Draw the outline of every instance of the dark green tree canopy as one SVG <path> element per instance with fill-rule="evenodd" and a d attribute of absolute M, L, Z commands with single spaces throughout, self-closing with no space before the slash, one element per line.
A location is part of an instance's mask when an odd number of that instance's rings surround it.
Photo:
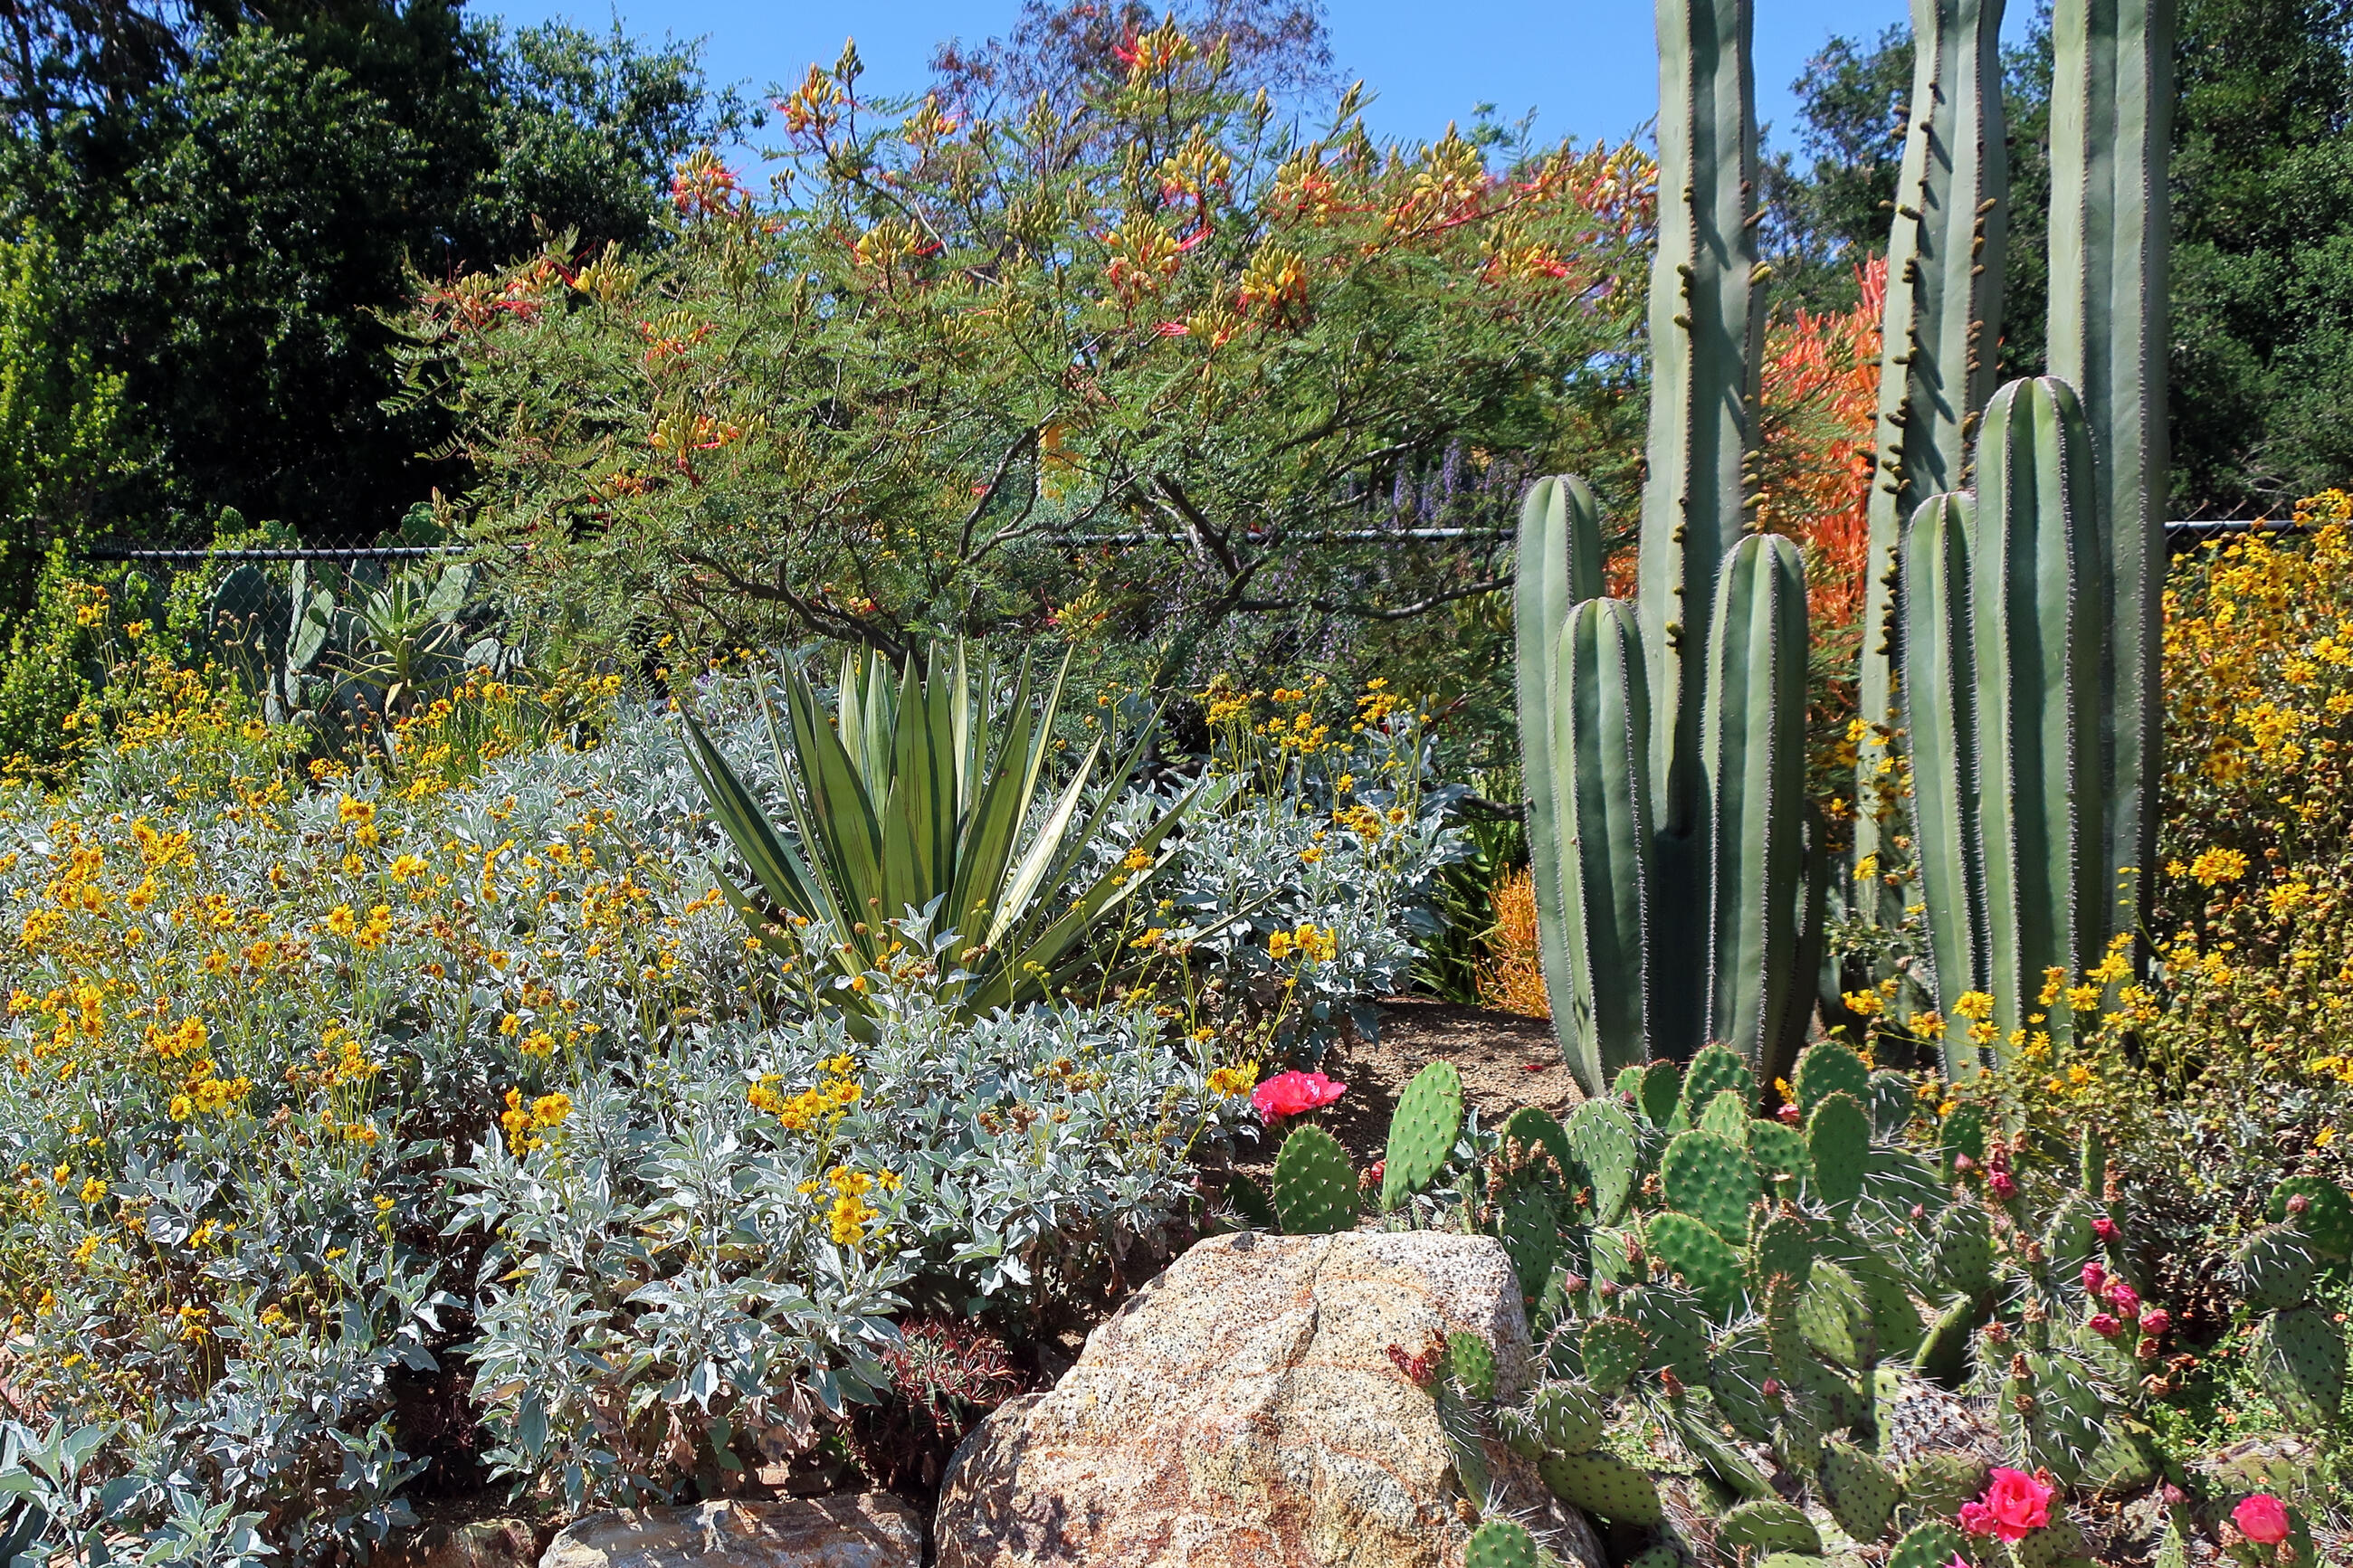
<path fill-rule="evenodd" d="M 7 220 L 37 219 L 57 240 L 69 329 L 125 381 L 135 423 L 153 435 L 155 460 L 112 508 L 151 534 L 176 514 L 196 530 L 222 505 L 333 535 L 373 534 L 458 470 L 426 456 L 445 439 L 431 411 L 387 412 L 395 381 L 384 314 L 406 304 L 418 278 L 445 278 L 537 249 L 547 234 L 577 231 L 586 242 L 650 243 L 671 160 L 741 121 L 737 101 L 710 89 L 691 46 L 649 48 L 556 24 L 510 33 L 443 0 L 313 2 L 153 10 L 82 3 L 11 10 L 5 128 L 0 131 Z"/>

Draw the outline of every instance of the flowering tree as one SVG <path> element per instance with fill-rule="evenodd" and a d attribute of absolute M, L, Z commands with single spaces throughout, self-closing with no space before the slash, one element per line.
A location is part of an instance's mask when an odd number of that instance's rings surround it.
<path fill-rule="evenodd" d="M 854 49 L 776 105 L 785 138 L 765 194 L 706 153 L 681 164 L 674 185 L 675 242 L 655 256 L 575 255 L 561 243 L 523 265 L 427 290 L 411 323 L 413 395 L 447 400 L 480 479 L 464 521 L 527 604 L 580 637 L 677 634 L 704 645 L 822 634 L 899 655 L 932 634 L 1059 630 L 1151 643 L 1173 669 L 1236 617 L 1398 619 L 1499 586 L 1495 553 L 1521 477 L 1542 464 L 1625 469 L 1601 457 L 1630 416 L 1653 172 L 1631 148 L 1482 146 L 1454 133 L 1413 150 L 1376 145 L 1347 94 L 1320 137 L 1279 125 L 1267 96 L 1237 88 L 1223 45 L 1200 46 L 1172 25 L 1128 37 L 1063 108 L 1048 97 L 1002 117 L 971 100 L 862 100 Z M 1467 497 L 1493 549 L 1409 538 L 1430 494 Z"/>

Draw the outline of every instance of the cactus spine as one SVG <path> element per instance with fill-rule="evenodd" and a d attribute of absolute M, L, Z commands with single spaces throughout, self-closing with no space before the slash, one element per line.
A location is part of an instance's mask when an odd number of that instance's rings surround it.
<path fill-rule="evenodd" d="M 1913 0 L 1915 68 L 1888 257 L 1875 447 L 1879 464 L 1868 505 L 1869 536 L 1858 699 L 1867 739 L 1858 751 L 1856 858 L 1881 852 L 1883 810 L 1893 805 L 1893 779 L 1879 772 L 1887 753 L 1869 727 L 1887 722 L 1895 700 L 1895 669 L 1903 629 L 1896 608 L 1898 545 L 1905 522 L 1927 496 L 1965 485 L 1966 444 L 1993 384 L 1995 341 L 1999 338 L 2006 229 L 2007 176 L 1999 37 L 2004 0 Z M 1855 889 L 1863 913 L 1873 912 L 1878 883 L 1867 879 Z"/>
<path fill-rule="evenodd" d="M 2102 855 L 2116 930 L 2135 930 L 2155 849 L 2155 784 L 2159 771 L 2161 595 L 2166 557 L 2162 526 L 2168 495 L 2167 384 L 2168 157 L 2171 134 L 2173 22 L 2171 0 L 2058 0 L 2052 12 L 2052 208 L 2048 370 L 2076 388 L 2099 447 L 2098 472 L 2117 612 L 2111 631 L 2113 742 L 2105 793 L 2112 803 Z M 2120 889 L 2118 876 L 2128 866 L 2137 872 Z"/>

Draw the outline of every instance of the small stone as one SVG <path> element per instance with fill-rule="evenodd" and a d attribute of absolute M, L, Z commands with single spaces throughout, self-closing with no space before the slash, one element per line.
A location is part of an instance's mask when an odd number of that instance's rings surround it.
<path fill-rule="evenodd" d="M 579 1519 L 559 1533 L 540 1560 L 539 1568 L 921 1568 L 923 1528 L 915 1510 L 888 1493 L 762 1501 L 718 1500 L 686 1506 L 600 1512 Z"/>

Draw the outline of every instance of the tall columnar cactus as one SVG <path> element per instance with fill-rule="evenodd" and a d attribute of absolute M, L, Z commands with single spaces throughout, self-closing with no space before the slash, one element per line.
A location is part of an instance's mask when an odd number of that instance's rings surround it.
<path fill-rule="evenodd" d="M 1968 437 L 1991 389 L 2001 308 L 2007 175 L 1999 37 L 2004 0 L 1913 0 L 1915 66 L 1888 260 L 1875 445 L 1879 462 L 1868 506 L 1869 535 L 1862 645 L 1858 684 L 1859 714 L 1868 726 L 1885 722 L 1894 698 L 1894 669 L 1903 630 L 1896 605 L 1897 548 L 1905 521 L 1926 497 L 1964 486 Z M 1876 809 L 1893 786 L 1881 769 L 1888 755 L 1873 735 L 1858 752 L 1856 853 L 1859 860 L 1881 850 L 1883 826 Z M 1856 889 L 1867 913 L 1874 900 L 1875 884 L 1866 879 Z"/>
<path fill-rule="evenodd" d="M 1901 559 L 1905 667 L 1916 698 L 1907 704 L 1912 747 L 1915 834 L 1930 943 L 1940 993 L 1946 1000 L 1989 987 L 1989 941 L 1982 874 L 1974 647 L 1968 602 L 1969 556 L 1977 510 L 1975 496 L 1963 493 L 1932 496 L 1918 508 L 1907 531 Z"/>
<path fill-rule="evenodd" d="M 1653 388 L 1637 606 L 1599 599 L 1599 525 L 1589 494 L 1573 480 L 1546 481 L 1532 490 L 1522 520 L 1517 589 L 1519 690 L 1542 953 L 1563 1051 L 1587 1093 L 1599 1093 L 1621 1068 L 1656 1057 L 1688 1058 L 1713 1039 L 1735 1046 L 1761 1068 L 1779 1066 L 1799 1042 L 1810 980 L 1800 932 L 1818 931 L 1804 871 L 1820 851 L 1806 835 L 1802 767 L 1807 632 L 1802 565 L 1793 545 L 1747 530 L 1748 473 L 1763 296 L 1755 235 L 1756 144 L 1746 0 L 1659 0 L 1662 80 L 1660 242 L 1652 279 Z M 1704 953 L 1704 978 L 1684 966 Z"/>
<path fill-rule="evenodd" d="M 1923 556 L 1912 577 L 1925 602 L 1914 619 L 1926 644 L 1916 660 L 1907 649 L 1905 700 L 1915 731 L 1937 737 L 1975 769 L 1934 767 L 1915 773 L 1915 816 L 1942 1004 L 1948 1009 L 1965 990 L 1989 990 L 1997 1003 L 1992 1022 L 2004 1044 L 2038 1012 L 2059 1032 L 2068 1014 L 2040 1001 L 2048 968 L 2080 970 L 2096 962 L 2108 934 L 2105 856 L 2110 805 L 2105 791 L 2110 666 L 2102 658 L 2106 627 L 2116 616 L 2088 429 L 2080 403 L 2066 383 L 2046 377 L 2005 385 L 1987 407 L 1973 507 L 1945 497 L 1921 509 L 1905 549 Z M 1959 1072 L 1975 1065 L 1967 1040 L 1948 1037 L 1948 1065 Z"/>
<path fill-rule="evenodd" d="M 1593 1093 L 1624 1067 L 1649 1059 L 1651 1041 L 1650 1015 L 1653 822 L 1650 776 L 1651 706 L 1638 613 L 1623 600 L 1595 599 L 1580 604 L 1556 633 L 1545 712 L 1551 721 L 1547 752 L 1528 755 L 1529 777 L 1545 776 L 1560 803 L 1549 880 L 1537 884 L 1540 920 L 1547 910 L 1563 935 L 1560 957 L 1545 954 L 1557 1035 L 1575 1077 Z"/>
<path fill-rule="evenodd" d="M 1536 862 L 1538 907 L 1561 933 L 1558 955 L 1545 953 L 1556 1029 L 1574 1075 L 1595 1094 L 1624 1068 L 1657 1056 L 1688 1058 L 1713 1039 L 1735 1047 L 1769 1080 L 1793 1054 L 1810 978 L 1800 940 L 1808 856 L 1802 805 L 1807 626 L 1802 566 L 1794 544 L 1776 536 L 1748 534 L 1725 553 L 1701 698 L 1703 825 L 1694 846 L 1663 831 L 1653 798 L 1651 739 L 1663 719 L 1649 678 L 1641 613 L 1621 600 L 1587 599 L 1554 627 L 1545 703 L 1525 758 L 1533 795 L 1551 796 L 1550 818 L 1531 815 L 1532 837 L 1550 837 Z M 1683 961 L 1692 950 L 1662 944 L 1658 931 L 1667 927 L 1694 933 L 1707 960 L 1703 980 Z M 1670 874 L 1679 856 L 1697 859 L 1696 883 Z"/>
<path fill-rule="evenodd" d="M 1728 551 L 1717 592 L 1709 639 L 1702 732 L 1702 767 L 1710 816 L 1711 858 L 1707 1035 L 1761 1064 L 1768 1079 L 1788 1067 L 1778 1057 L 1788 1037 L 1788 1014 L 1811 997 L 1798 970 L 1799 890 L 1804 868 L 1807 604 L 1802 565 L 1796 546 L 1778 536 L 1750 534 Z"/>
<path fill-rule="evenodd" d="M 1540 760 L 1551 756 L 1553 642 L 1573 606 L 1601 595 L 1603 564 L 1598 505 L 1587 483 L 1573 475 L 1539 479 L 1523 502 L 1514 581 L 1517 709 L 1525 765 L 1532 879 L 1540 889 L 1555 886 L 1560 872 L 1556 849 L 1560 775 Z M 1539 953 L 1546 974 L 1566 972 L 1562 909 L 1557 900 L 1537 900 Z M 1555 1016 L 1566 1026 L 1567 1017 L 1557 1008 Z"/>
<path fill-rule="evenodd" d="M 1756 228 L 1757 138 L 1750 60 L 1750 0 L 1658 0 L 1656 14 L 1661 67 L 1658 239 L 1649 303 L 1652 383 L 1638 584 L 1652 686 L 1661 719 L 1651 736 L 1662 831 L 1697 839 L 1704 831 L 1699 773 L 1700 689 L 1704 667 L 1700 634 L 1709 622 L 1718 573 L 1727 552 L 1745 529 L 1764 306 Z"/>
<path fill-rule="evenodd" d="M 2096 481 L 2104 505 L 2117 611 L 2111 631 L 2114 745 L 2104 792 L 2112 803 L 2102 857 L 2113 897 L 2123 868 L 2137 868 L 2123 889 L 2115 928 L 2134 929 L 2154 854 L 2154 799 L 2160 728 L 2158 681 L 2165 505 L 2168 497 L 2167 386 L 2168 161 L 2172 102 L 2173 7 L 2170 0 L 2058 0 L 2052 11 L 2052 175 L 2048 370 L 2076 388 L 2100 450 Z"/>

